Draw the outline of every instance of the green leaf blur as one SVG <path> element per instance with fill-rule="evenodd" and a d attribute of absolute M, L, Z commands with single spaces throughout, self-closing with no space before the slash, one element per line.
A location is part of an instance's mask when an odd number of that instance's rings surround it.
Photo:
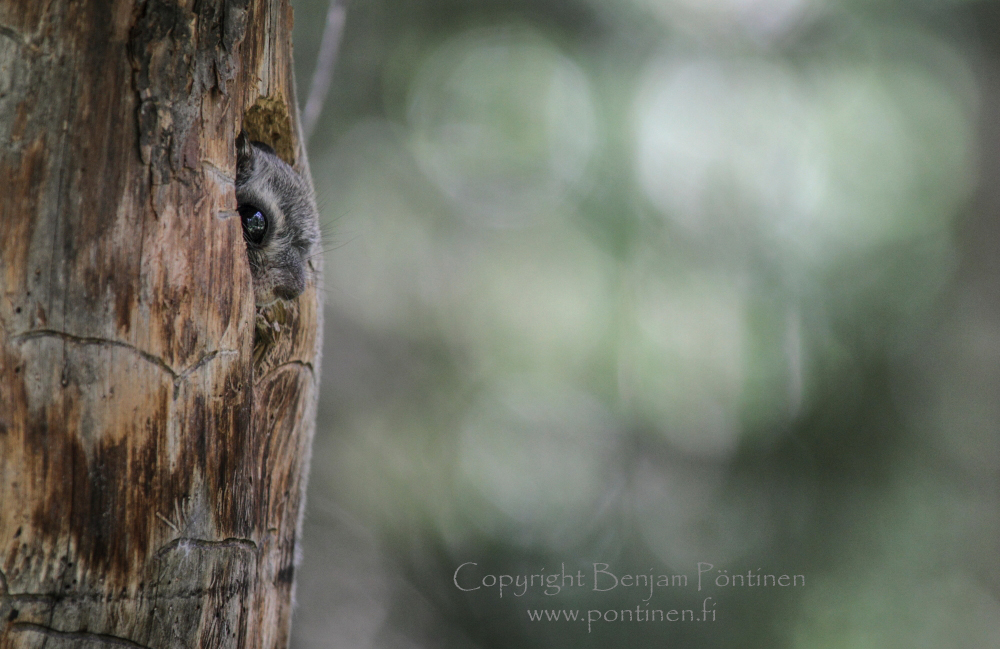
<path fill-rule="evenodd" d="M 292 647 L 642 647 L 831 649 L 1000 647 L 1000 436 L 1000 292 L 998 288 L 1000 13 L 992 2 L 919 0 L 372 0 L 351 3 L 328 100 L 308 148 L 326 233 L 326 320 L 321 399 L 299 570 Z M 590 587 L 503 593 L 479 579 L 484 575 L 595 574 L 595 562 L 623 575 L 686 575 L 690 585 L 598 592 Z M 326 13 L 327 0 L 297 0 L 295 40 L 300 99 L 305 101 Z M 805 586 L 694 589 L 694 579 L 748 574 L 805 575 Z M 624 609 L 691 609 L 701 616 L 707 591 L 718 617 L 702 623 L 621 621 Z M 597 623 L 531 621 L 527 609 L 601 611 Z M 484 588 L 463 592 L 452 579 L 466 561 L 468 583 Z"/>

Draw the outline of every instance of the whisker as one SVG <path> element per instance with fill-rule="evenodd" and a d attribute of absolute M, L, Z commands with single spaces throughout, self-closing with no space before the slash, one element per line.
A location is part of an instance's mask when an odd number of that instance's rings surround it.
<path fill-rule="evenodd" d="M 303 258 L 306 260 L 309 260 L 322 255 L 339 249 L 352 243 L 360 237 L 360 235 L 333 246 L 323 248 Z"/>

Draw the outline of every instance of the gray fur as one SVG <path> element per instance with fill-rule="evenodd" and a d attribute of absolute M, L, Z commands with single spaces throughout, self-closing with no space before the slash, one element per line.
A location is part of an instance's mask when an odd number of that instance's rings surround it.
<path fill-rule="evenodd" d="M 247 240 L 247 249 L 252 275 L 257 307 L 269 304 L 278 298 L 291 300 L 303 292 L 308 281 L 308 262 L 311 255 L 315 254 L 320 238 L 317 210 L 311 184 L 276 155 L 270 147 L 258 142 L 251 142 L 244 131 L 237 138 L 237 155 L 236 196 L 238 205 L 253 205 L 262 212 L 268 221 L 268 230 L 259 245 Z"/>

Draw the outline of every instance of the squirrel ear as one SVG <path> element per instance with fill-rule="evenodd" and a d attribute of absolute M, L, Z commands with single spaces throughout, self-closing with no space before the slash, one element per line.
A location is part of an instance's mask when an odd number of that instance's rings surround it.
<path fill-rule="evenodd" d="M 241 129 L 240 133 L 236 137 L 237 165 L 237 177 L 247 174 L 251 171 L 253 151 L 252 146 L 246 131 Z"/>

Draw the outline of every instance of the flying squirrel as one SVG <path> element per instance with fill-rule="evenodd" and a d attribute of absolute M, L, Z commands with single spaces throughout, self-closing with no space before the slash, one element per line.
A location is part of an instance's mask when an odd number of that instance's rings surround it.
<path fill-rule="evenodd" d="M 242 130 L 236 139 L 237 165 L 235 192 L 252 276 L 256 307 L 266 306 L 277 299 L 292 300 L 303 292 L 310 277 L 309 259 L 317 250 L 320 237 L 318 213 L 311 184 L 286 163 L 266 144 L 250 140 L 246 132 Z"/>

